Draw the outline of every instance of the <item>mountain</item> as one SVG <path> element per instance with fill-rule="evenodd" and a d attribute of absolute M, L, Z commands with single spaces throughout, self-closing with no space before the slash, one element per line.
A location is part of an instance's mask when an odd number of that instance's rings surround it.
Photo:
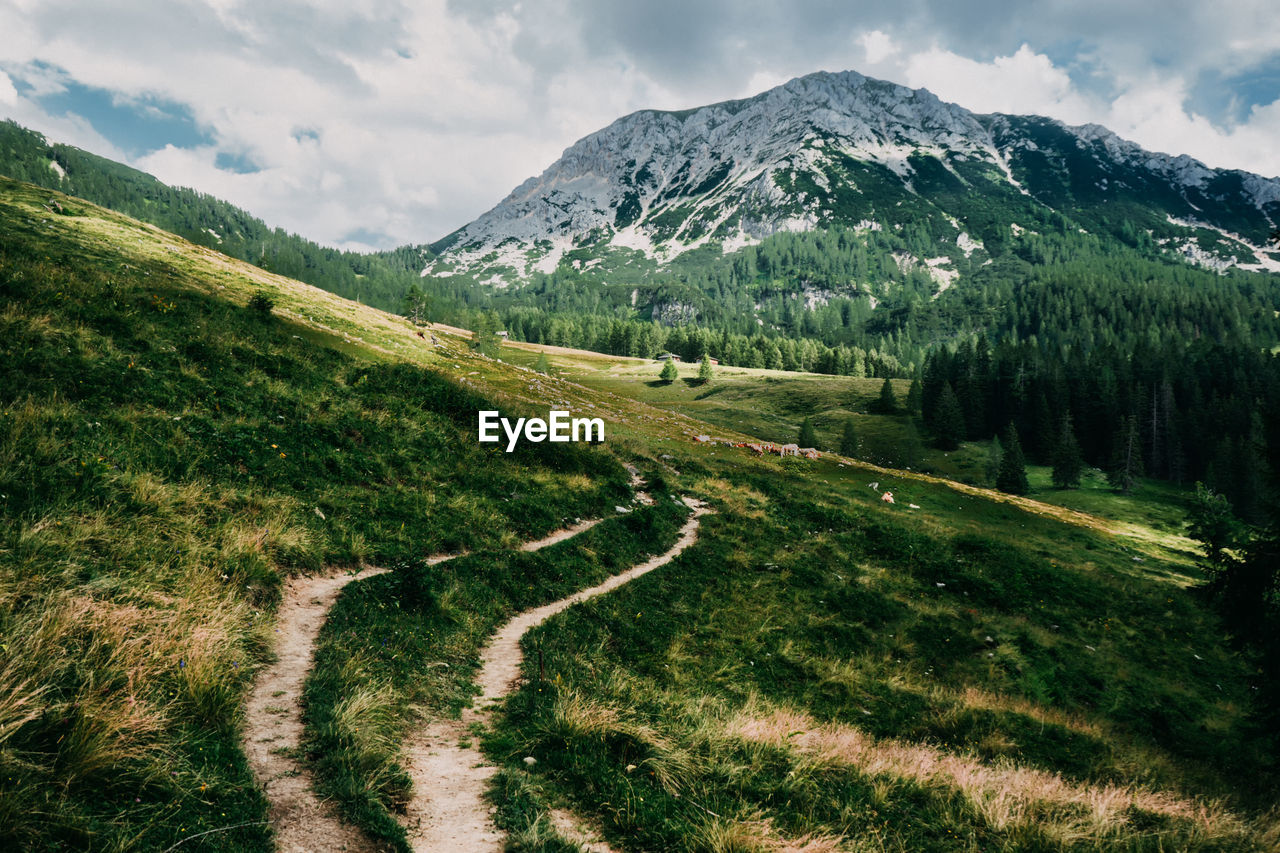
<path fill-rule="evenodd" d="M 1073 229 L 1120 241 L 1154 257 L 1172 257 L 1209 268 L 1280 271 L 1280 255 L 1265 248 L 1268 234 L 1280 219 L 1280 181 L 1233 170 L 1212 169 L 1191 158 L 1149 152 L 1096 125 L 1073 127 L 1040 116 L 977 115 L 929 93 L 847 72 L 803 76 L 752 98 L 676 112 L 638 111 L 577 142 L 541 175 L 526 181 L 489 212 L 430 247 L 442 253 L 423 270 L 424 275 L 464 274 L 499 287 L 560 269 L 644 265 L 639 256 L 659 267 L 700 246 L 727 254 L 782 232 L 805 232 L 841 226 L 861 231 L 918 229 L 925 233 L 918 252 L 897 252 L 899 267 L 921 270 L 942 289 L 967 275 L 968 261 L 996 259 L 1027 232 Z"/>
<path fill-rule="evenodd" d="M 194 242 L 385 310 L 413 308 L 413 315 L 474 329 L 481 313 L 496 312 L 512 339 L 648 357 L 666 348 L 692 359 L 709 353 L 727 364 L 863 376 L 907 376 L 922 370 L 929 352 L 986 334 L 991 343 L 1032 344 L 1047 359 L 1108 344 L 1128 353 L 1140 341 L 1170 360 L 1185 341 L 1202 339 L 1266 350 L 1280 343 L 1280 254 L 1263 247 L 1280 213 L 1278 182 L 1240 172 L 1214 171 L 1188 158 L 1152 154 L 1095 126 L 1071 128 L 1045 118 L 973 114 L 934 95 L 849 73 L 806 76 L 753 98 L 683 112 L 638 112 L 579 142 L 540 177 L 527 181 L 495 209 L 436 244 L 371 254 L 341 252 L 267 226 L 243 210 L 7 123 L 0 123 L 0 172 L 79 196 L 172 231 Z"/>

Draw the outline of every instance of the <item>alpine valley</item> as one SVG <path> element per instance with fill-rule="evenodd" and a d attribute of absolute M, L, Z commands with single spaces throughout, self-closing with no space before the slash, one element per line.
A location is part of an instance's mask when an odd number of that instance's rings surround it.
<path fill-rule="evenodd" d="M 815 73 L 749 99 L 680 112 L 639 111 L 584 139 L 483 216 L 433 244 L 368 254 L 338 251 L 267 225 L 244 210 L 3 122 L 0 140 L 0 849 L 40 851 L 697 851 L 703 853 L 974 851 L 1266 853 L 1280 844 L 1280 180 L 1145 151 L 1101 128 L 1026 116 L 977 115 L 918 91 L 850 73 Z M 560 417 L 606 427 L 582 441 L 477 441 L 477 424 Z"/>

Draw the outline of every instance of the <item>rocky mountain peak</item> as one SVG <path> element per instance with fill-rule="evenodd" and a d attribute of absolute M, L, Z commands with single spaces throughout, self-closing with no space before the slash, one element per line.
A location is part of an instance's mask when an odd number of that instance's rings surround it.
<path fill-rule="evenodd" d="M 526 180 L 493 209 L 432 247 L 442 253 L 423 274 L 446 275 L 487 270 L 491 284 L 503 285 L 556 269 L 567 253 L 633 251 L 660 265 L 693 248 L 716 244 L 727 253 L 781 231 L 803 231 L 835 225 L 893 225 L 906 214 L 942 217 L 969 240 L 968 207 L 1014 192 L 1053 208 L 1161 199 L 1160 218 L 1204 224 L 1245 245 L 1245 253 L 1262 245 L 1257 237 L 1280 216 L 1280 183 L 1250 175 L 1213 170 L 1193 158 L 1148 152 L 1097 124 L 1071 127 L 1047 118 L 974 114 L 928 92 L 846 71 L 808 74 L 755 96 L 682 111 L 640 110 L 578 141 L 540 175 Z M 1229 217 L 1214 219 L 1212 198 L 1228 192 Z"/>

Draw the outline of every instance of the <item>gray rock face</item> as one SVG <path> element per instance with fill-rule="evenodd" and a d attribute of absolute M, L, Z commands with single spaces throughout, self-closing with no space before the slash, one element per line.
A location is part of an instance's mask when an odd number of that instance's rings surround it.
<path fill-rule="evenodd" d="M 1055 207 L 1056 182 L 1073 180 L 1081 171 L 1098 173 L 1091 180 L 1102 193 L 1156 189 L 1187 204 L 1171 206 L 1166 215 L 1207 225 L 1234 238 L 1280 219 L 1280 181 L 1243 173 L 1211 169 L 1193 158 L 1148 152 L 1098 125 L 1071 127 L 1046 119 L 998 115 L 979 116 L 929 93 L 849 72 L 806 75 L 749 99 L 721 103 L 682 112 L 639 111 L 575 143 L 543 173 L 524 182 L 498 205 L 436 246 L 444 251 L 423 275 L 495 268 L 517 278 L 554 270 L 568 250 L 580 247 L 636 249 L 659 262 L 712 241 L 729 251 L 783 230 L 810 230 L 842 219 L 840 200 L 863 190 L 855 170 L 871 169 L 879 193 L 928 194 L 914 184 L 920 157 L 931 157 L 980 195 L 991 190 L 956 172 L 958 162 L 986 169 L 989 179 Z M 1230 206 L 1256 211 L 1256 220 L 1216 221 L 1200 202 L 1225 192 Z M 1029 169 L 1036 156 L 1056 165 L 1061 175 L 1046 177 Z"/>

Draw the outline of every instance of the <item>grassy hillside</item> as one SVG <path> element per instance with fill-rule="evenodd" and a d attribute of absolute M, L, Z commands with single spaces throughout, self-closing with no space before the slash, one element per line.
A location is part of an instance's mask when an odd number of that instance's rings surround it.
<path fill-rule="evenodd" d="M 510 700 L 485 748 L 504 769 L 491 795 L 513 849 L 573 850 L 551 821 L 552 809 L 568 809 L 621 850 L 1266 850 L 1280 843 L 1272 736 L 1252 723 L 1255 670 L 1229 648 L 1219 623 L 1186 588 L 1196 579 L 1176 527 L 1176 494 L 1117 504 L 1097 489 L 1042 502 L 840 458 L 781 460 L 689 440 L 698 433 L 787 440 L 809 414 L 827 442 L 847 415 L 892 451 L 903 420 L 865 413 L 879 386 L 848 379 L 724 371 L 708 385 L 657 385 L 653 364 L 550 351 L 555 378 L 477 356 L 444 328 L 434 332 L 233 260 L 102 209 L 31 187 L 0 180 L 0 646 L 0 844 L 19 849 L 270 850 L 266 809 L 238 747 L 242 697 L 267 648 L 283 575 L 333 566 L 383 565 L 393 571 L 349 586 L 330 615 L 307 690 L 308 757 L 320 790 L 386 847 L 403 849 L 404 735 L 423 720 L 455 714 L 470 693 L 478 645 L 506 615 L 589 584 L 667 546 L 684 513 L 668 495 L 691 493 L 713 504 L 698 543 L 665 568 L 551 620 L 529 639 L 528 684 Z M 474 410 L 545 411 L 550 404 L 606 418 L 605 446 L 529 445 L 510 455 L 474 442 Z M 533 555 L 510 547 L 581 517 L 610 517 L 583 536 Z M 621 462 L 637 464 L 658 504 L 618 514 L 632 499 Z M 536 362 L 537 348 L 503 347 L 503 358 Z M 426 555 L 463 549 L 469 557 L 432 567 Z M 898 496 L 884 505 L 870 482 Z"/>
<path fill-rule="evenodd" d="M 368 254 L 340 251 L 269 226 L 243 209 L 189 188 L 169 186 L 148 174 L 69 145 L 48 142 L 44 136 L 8 120 L 0 121 L 0 174 L 84 199 L 166 229 L 193 242 L 350 298 L 389 310 L 399 309 L 404 294 L 415 282 L 427 252 L 406 246 L 393 251 Z"/>
<path fill-rule="evenodd" d="M 588 815 L 614 843 L 647 849 L 772 850 L 802 840 L 849 849 L 1268 849 L 1280 839 L 1274 811 L 1274 766 L 1256 753 L 1274 741 L 1248 717 L 1257 674 L 1224 645 L 1221 628 L 1186 589 L 1197 580 L 1178 490 L 1152 482 L 1132 497 L 1115 496 L 1093 475 L 1079 491 L 1052 490 L 1045 471 L 1032 469 L 1033 500 L 1007 499 L 924 475 L 871 469 L 837 458 L 809 464 L 754 459 L 738 450 L 681 445 L 668 464 L 707 477 L 700 486 L 721 511 L 704 523 L 706 544 L 681 560 L 681 570 L 650 578 L 548 624 L 528 644 L 541 650 L 553 688 L 513 698 L 507 725 L 489 746 L 509 767 L 496 799 L 510 828 L 533 849 L 551 849 L 546 808 L 564 804 Z M 901 436 L 903 417 L 866 414 L 878 382 L 722 368 L 708 385 L 693 383 L 694 365 L 676 383 L 656 383 L 656 364 L 522 346 L 504 348 L 504 358 L 531 363 L 544 353 L 553 370 L 580 382 L 716 421 L 721 436 L 744 429 L 774 440 L 793 439 L 802 417 L 834 423 L 854 413 L 862 435 Z M 898 498 L 888 507 L 867 486 L 873 479 Z M 947 470 L 952 460 L 930 450 L 924 467 Z M 525 754 L 540 760 L 534 775 L 516 763 Z"/>
<path fill-rule="evenodd" d="M 62 196 L 62 215 L 47 211 L 48 191 L 0 181 L 0 352 L 0 681 L 0 845 L 10 849 L 160 849 L 203 830 L 246 822 L 252 825 L 213 837 L 211 849 L 268 849 L 262 802 L 237 747 L 238 703 L 264 651 L 283 574 L 334 565 L 393 564 L 433 551 L 498 546 L 559 527 L 565 518 L 596 513 L 627 495 L 624 471 L 603 452 L 581 449 L 489 454 L 470 439 L 475 409 L 496 403 L 428 366 L 470 358 L 461 348 L 433 349 L 400 321 L 208 252 L 114 214 Z M 276 302 L 271 314 L 245 307 L 259 291 Z"/>
<path fill-rule="evenodd" d="M 967 442 L 954 452 L 944 452 L 922 442 L 917 420 L 906 415 L 907 380 L 891 380 L 901 411 L 888 416 L 874 409 L 883 380 L 724 366 L 715 367 L 712 382 L 698 381 L 699 364 L 679 363 L 679 380 L 669 383 L 658 380 L 659 365 L 652 360 L 617 357 L 564 348 L 512 343 L 503 346 L 503 358 L 512 363 L 532 367 L 544 356 L 552 373 L 594 388 L 640 400 L 653 406 L 694 417 L 721 430 L 745 433 L 767 441 L 783 443 L 796 441 L 803 419 L 812 420 L 820 450 L 837 451 L 846 420 L 853 419 L 859 443 L 858 459 L 875 465 L 905 467 L 976 487 L 993 487 L 994 479 L 988 468 L 989 442 Z M 1185 537 L 1186 491 L 1166 482 L 1147 478 L 1133 495 L 1117 495 L 1100 471 L 1088 470 L 1079 489 L 1063 490 L 1052 488 L 1048 467 L 1032 465 L 1028 469 L 1036 500 L 1104 517 L 1113 532 L 1125 525 L 1131 534 L 1163 539 L 1169 547 L 1162 556 L 1188 566 L 1194 559 L 1196 545 Z"/>

